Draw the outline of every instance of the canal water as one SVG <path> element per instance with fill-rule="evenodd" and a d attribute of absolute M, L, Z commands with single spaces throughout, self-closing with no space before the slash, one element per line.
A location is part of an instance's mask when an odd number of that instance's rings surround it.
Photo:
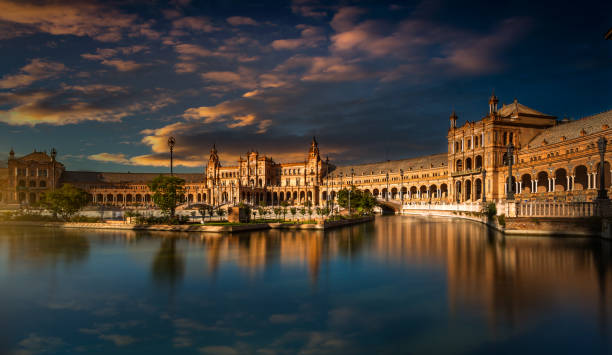
<path fill-rule="evenodd" d="M 135 353 L 160 354 L 423 354 L 550 353 L 565 354 L 608 353 L 612 352 L 612 244 L 594 239 L 505 237 L 471 221 L 392 216 L 376 218 L 376 222 L 328 231 L 262 231 L 230 235 L 54 229 L 6 227 L 0 230 L 0 354 L 131 354 Z"/>

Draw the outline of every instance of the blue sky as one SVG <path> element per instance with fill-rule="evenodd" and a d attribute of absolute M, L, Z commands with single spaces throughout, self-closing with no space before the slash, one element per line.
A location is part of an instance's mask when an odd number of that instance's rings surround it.
<path fill-rule="evenodd" d="M 456 109 L 460 122 L 479 120 L 486 112 L 488 98 L 493 88 L 503 104 L 517 98 L 523 104 L 552 115 L 577 118 L 612 109 L 612 42 L 602 38 L 612 24 L 612 3 L 602 1 L 552 2 L 341 1 L 337 2 L 306 0 L 284 1 L 58 1 L 0 0 L 0 158 L 4 159 L 12 146 L 18 155 L 54 147 L 69 170 L 160 171 L 167 169 L 167 136 L 175 135 L 177 171 L 200 171 L 207 160 L 209 149 L 215 142 L 224 162 L 230 164 L 251 148 L 280 161 L 303 161 L 312 136 L 317 135 L 322 153 L 338 164 L 404 158 L 445 151 L 449 112 Z"/>

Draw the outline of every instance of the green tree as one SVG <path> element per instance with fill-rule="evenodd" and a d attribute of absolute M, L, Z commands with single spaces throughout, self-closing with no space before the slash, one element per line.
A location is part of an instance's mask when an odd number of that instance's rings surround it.
<path fill-rule="evenodd" d="M 376 205 L 376 201 L 374 197 L 368 193 L 361 191 L 352 186 L 350 193 L 350 204 L 351 210 L 354 210 L 360 213 L 370 213 Z M 337 197 L 339 206 L 344 208 L 348 208 L 349 204 L 349 189 L 344 189 L 339 191 Z"/>
<path fill-rule="evenodd" d="M 75 214 L 88 204 L 88 194 L 84 191 L 69 184 L 65 184 L 60 188 L 45 194 L 42 204 L 46 210 L 50 211 L 55 216 L 60 215 L 64 220 L 68 220 Z"/>
<path fill-rule="evenodd" d="M 150 189 L 153 193 L 152 200 L 161 210 L 164 215 L 174 217 L 175 215 L 176 207 L 181 203 L 183 199 L 185 180 L 177 177 L 160 175 L 152 180 L 148 185 Z"/>
<path fill-rule="evenodd" d="M 274 208 L 274 212 L 277 218 L 278 219 L 282 211 L 283 210 L 279 207 L 275 207 L 277 208 Z"/>
<path fill-rule="evenodd" d="M 295 216 L 297 213 L 297 208 L 295 207 L 291 207 L 290 210 L 290 212 L 292 216 L 292 218 L 295 218 Z"/>

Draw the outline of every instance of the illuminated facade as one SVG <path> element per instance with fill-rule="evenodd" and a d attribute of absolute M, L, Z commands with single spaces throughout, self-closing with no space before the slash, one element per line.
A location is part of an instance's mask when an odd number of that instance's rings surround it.
<path fill-rule="evenodd" d="M 488 101 L 488 113 L 482 118 L 459 125 L 457 115 L 453 112 L 450 117 L 450 127 L 447 134 L 448 152 L 416 158 L 357 165 L 335 166 L 321 159 L 318 142 L 313 139 L 303 161 L 288 163 L 275 162 L 272 158 L 251 150 L 234 165 L 223 166 L 216 147 L 212 147 L 204 173 L 174 174 L 186 180 L 185 200 L 188 205 L 202 203 L 213 205 L 243 203 L 276 205 L 281 203 L 300 204 L 309 200 L 315 205 L 322 205 L 336 197 L 338 191 L 352 185 L 377 197 L 400 204 L 422 203 L 443 204 L 453 203 L 478 204 L 484 200 L 497 201 L 505 198 L 509 180 L 518 200 L 561 201 L 589 201 L 595 199 L 599 185 L 599 154 L 596 143 L 599 138 L 612 136 L 612 110 L 573 121 L 556 118 L 520 104 L 517 100 L 498 109 L 498 98 L 493 94 Z M 120 206 L 146 206 L 151 204 L 151 194 L 146 184 L 159 174 L 87 172 L 66 171 L 63 165 L 55 160 L 55 156 L 38 151 L 17 159 L 11 151 L 7 169 L 0 169 L 0 203 L 11 205 L 28 204 L 38 201 L 45 192 L 64 183 L 71 183 L 86 190 L 90 194 L 92 203 Z M 611 177 L 609 160 L 612 154 L 606 153 L 605 172 L 605 187 L 609 189 Z M 512 177 L 508 178 L 508 163 L 512 159 L 513 163 Z M 513 157 L 508 157 L 508 146 L 511 142 L 514 147 Z"/>

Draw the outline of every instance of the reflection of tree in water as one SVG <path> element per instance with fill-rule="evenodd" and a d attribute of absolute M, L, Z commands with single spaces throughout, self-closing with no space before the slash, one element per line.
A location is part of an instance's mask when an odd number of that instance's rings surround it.
<path fill-rule="evenodd" d="M 183 255 L 177 250 L 176 243 L 176 238 L 172 237 L 164 237 L 161 242 L 160 247 L 153 260 L 152 269 L 152 275 L 155 281 L 161 284 L 168 284 L 173 287 L 177 282 L 181 281 L 184 276 L 185 270 L 185 261 Z"/>
<path fill-rule="evenodd" d="M 60 263 L 70 266 L 83 262 L 89 257 L 90 247 L 89 242 L 82 232 L 53 229 L 39 229 L 22 228 L 18 229 L 9 229 L 2 232 L 9 237 L 4 239 L 8 245 L 10 263 L 24 263 L 29 266 L 44 267 L 54 266 Z"/>
<path fill-rule="evenodd" d="M 374 237 L 374 225 L 371 223 L 367 223 L 343 228 L 333 231 L 331 235 L 338 241 L 338 248 L 339 254 L 350 258 L 359 256 L 360 253 L 367 247 Z"/>

